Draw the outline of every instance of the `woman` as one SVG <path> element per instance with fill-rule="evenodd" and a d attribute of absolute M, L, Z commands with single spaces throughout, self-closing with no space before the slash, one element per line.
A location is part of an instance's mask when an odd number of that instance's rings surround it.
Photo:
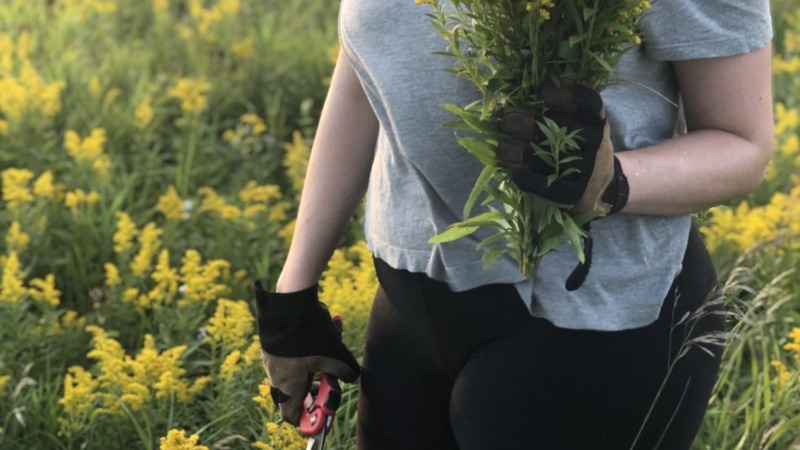
<path fill-rule="evenodd" d="M 575 266 L 575 252 L 562 248 L 546 257 L 533 282 L 524 280 L 512 259 L 502 259 L 485 270 L 475 246 L 482 236 L 441 245 L 428 245 L 427 240 L 458 219 L 481 165 L 455 144 L 442 103 L 464 104 L 477 97 L 471 86 L 444 71 L 453 60 L 432 54 L 444 48 L 421 8 L 409 0 L 343 0 L 340 15 L 341 52 L 316 136 L 292 245 L 274 294 L 256 290 L 267 371 L 284 419 L 296 423 L 311 372 L 324 371 L 353 382 L 359 369 L 316 299 L 316 284 L 354 209 L 367 191 L 365 232 L 381 285 L 372 310 L 360 380 L 358 446 L 364 449 L 627 449 L 688 449 L 699 427 L 719 368 L 721 348 L 711 347 L 712 356 L 695 346 L 678 359 L 681 345 L 693 337 L 724 329 L 720 315 L 702 313 L 717 282 L 713 267 L 688 215 L 751 191 L 760 182 L 772 150 L 772 116 L 770 66 L 771 25 L 767 0 L 663 0 L 654 2 L 642 24 L 644 43 L 632 49 L 615 69 L 616 84 L 601 92 L 613 144 L 601 141 L 584 143 L 584 152 L 600 154 L 612 144 L 616 161 L 594 198 L 608 215 L 593 221 L 593 268 L 577 290 L 565 290 L 565 282 Z M 573 96 L 571 119 L 584 123 L 605 119 L 600 111 L 587 111 L 586 93 Z M 679 97 L 684 107 L 687 133 L 676 136 Z M 535 195 L 558 197 L 559 193 L 530 189 Z M 516 183 L 526 191 L 525 174 L 526 166 Z"/>

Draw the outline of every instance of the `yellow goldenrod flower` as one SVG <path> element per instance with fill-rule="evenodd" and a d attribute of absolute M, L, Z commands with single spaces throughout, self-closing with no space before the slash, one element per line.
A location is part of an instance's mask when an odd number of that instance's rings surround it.
<path fill-rule="evenodd" d="M 198 444 L 199 436 L 195 434 L 188 437 L 185 434 L 184 430 L 173 429 L 168 432 L 166 437 L 160 438 L 160 450 L 208 450 L 208 447 Z"/>
<path fill-rule="evenodd" d="M 235 220 L 241 217 L 242 213 L 241 209 L 234 205 L 227 204 L 226 200 L 211 187 L 201 187 L 198 191 L 203 197 L 200 206 L 200 211 L 204 211 L 215 212 L 222 218 L 226 220 Z"/>
<path fill-rule="evenodd" d="M 30 236 L 26 233 L 22 231 L 20 223 L 17 221 L 13 221 L 9 228 L 5 238 L 7 246 L 12 251 L 22 252 L 28 245 L 30 241 Z"/>
<path fill-rule="evenodd" d="M 132 248 L 133 246 L 133 241 L 137 234 L 137 230 L 135 224 L 127 213 L 123 212 L 116 212 L 117 220 L 117 231 L 113 234 L 114 250 L 117 253 L 121 253 Z"/>
<path fill-rule="evenodd" d="M 284 145 L 285 153 L 283 164 L 286 169 L 288 175 L 292 186 L 298 196 L 302 190 L 305 176 L 307 169 L 310 152 L 310 148 L 305 141 L 302 135 L 299 131 L 294 131 L 292 142 Z"/>
<path fill-rule="evenodd" d="M 1 375 L 0 378 L 0 398 L 1 400 L 4 396 L 5 389 L 8 382 L 10 381 L 11 377 L 10 375 Z"/>
<path fill-rule="evenodd" d="M 95 402 L 98 396 L 95 391 L 96 387 L 96 383 L 90 372 L 79 366 L 73 366 L 68 369 L 67 373 L 64 377 L 64 390 L 62 395 L 58 402 L 64 410 L 64 413 L 71 416 L 82 416 L 90 412 L 95 406 Z"/>
<path fill-rule="evenodd" d="M 218 281 L 226 274 L 230 266 L 229 262 L 222 260 L 212 260 L 204 265 L 200 253 L 193 249 L 189 249 L 184 254 L 180 271 L 183 284 L 180 289 L 184 298 L 178 302 L 180 306 L 196 302 L 209 302 L 227 294 L 230 289 L 227 285 Z"/>
<path fill-rule="evenodd" d="M 242 356 L 242 358 L 246 366 L 249 366 L 262 361 L 262 351 L 260 341 L 258 335 L 254 335 L 251 340 L 250 344 L 245 351 Z"/>
<path fill-rule="evenodd" d="M 280 425 L 269 421 L 266 425 L 268 432 L 268 442 L 257 442 L 253 443 L 254 447 L 261 450 L 302 450 L 306 448 L 307 440 L 299 431 L 297 427 L 291 425 L 284 421 Z"/>
<path fill-rule="evenodd" d="M 151 277 L 157 283 L 157 287 L 170 295 L 175 295 L 177 292 L 180 279 L 177 270 L 170 267 L 169 260 L 169 251 L 166 249 L 162 249 L 159 255 L 157 263 Z"/>
<path fill-rule="evenodd" d="M 54 183 L 54 178 L 52 172 L 48 170 L 44 172 L 34 181 L 33 186 L 33 193 L 37 196 L 47 198 L 51 198 L 55 196 L 57 191 L 57 187 Z"/>
<path fill-rule="evenodd" d="M 786 387 L 791 379 L 791 373 L 785 364 L 781 361 L 777 360 L 773 360 L 770 364 L 777 372 L 777 377 L 774 381 L 777 383 L 780 388 Z"/>
<path fill-rule="evenodd" d="M 105 277 L 105 285 L 110 287 L 121 284 L 122 281 L 118 270 L 116 266 L 112 263 L 104 263 Z"/>
<path fill-rule="evenodd" d="M 254 134 L 261 134 L 265 133 L 268 129 L 266 124 L 258 115 L 254 114 L 244 114 L 240 119 L 242 123 L 250 125 L 251 129 Z"/>
<path fill-rule="evenodd" d="M 241 0 L 221 0 L 217 6 L 217 7 L 221 12 L 225 14 L 232 15 L 238 14 L 241 10 Z"/>
<path fill-rule="evenodd" d="M 124 303 L 134 303 L 137 299 L 139 295 L 139 290 L 136 288 L 128 288 L 123 292 L 122 297 L 122 299 Z"/>
<path fill-rule="evenodd" d="M 61 292 L 55 286 L 55 276 L 49 273 L 44 279 L 35 278 L 28 283 L 31 287 L 28 291 L 29 296 L 36 301 L 50 306 L 51 307 L 57 307 L 60 303 L 60 298 Z"/>
<path fill-rule="evenodd" d="M 789 334 L 789 338 L 792 340 L 783 346 L 785 350 L 794 352 L 796 357 L 800 359 L 800 327 L 794 327 Z"/>
<path fill-rule="evenodd" d="M 241 352 L 239 350 L 235 350 L 229 353 L 223 361 L 220 367 L 220 378 L 224 381 L 231 381 L 237 372 L 241 371 L 241 368 L 239 364 L 242 356 Z"/>
<path fill-rule="evenodd" d="M 266 203 L 272 200 L 277 200 L 282 198 L 280 187 L 276 185 L 258 185 L 257 182 L 251 180 L 247 182 L 245 186 L 240 191 L 238 195 L 241 200 L 247 203 Z"/>
<path fill-rule="evenodd" d="M 211 90 L 212 86 L 209 82 L 202 78 L 198 79 L 180 78 L 167 93 L 171 97 L 177 99 L 181 102 L 181 107 L 184 113 L 192 115 L 200 114 L 208 107 L 208 101 L 205 95 Z"/>
<path fill-rule="evenodd" d="M 98 128 L 91 131 L 90 135 L 82 139 L 78 133 L 72 130 L 68 130 L 65 134 L 64 143 L 64 147 L 69 156 L 78 161 L 93 160 L 99 157 L 103 152 L 103 148 L 106 141 L 106 133 L 104 129 Z"/>
<path fill-rule="evenodd" d="M 100 178 L 104 180 L 108 179 L 110 170 L 112 163 L 110 156 L 107 154 L 100 154 L 92 163 L 92 170 L 97 173 Z"/>
<path fill-rule="evenodd" d="M 6 258 L 2 270 L 3 270 L 2 281 L 0 284 L 0 302 L 17 303 L 22 301 L 23 297 L 27 292 L 23 285 L 23 274 L 21 270 L 20 263 L 16 252 L 12 251 Z"/>
<path fill-rule="evenodd" d="M 364 242 L 363 241 L 349 248 L 337 250 L 330 260 L 328 268 L 320 280 L 320 298 L 329 308 L 332 314 L 341 314 L 345 317 L 356 317 L 366 319 L 377 285 L 374 267 L 370 262 L 371 258 Z"/>
<path fill-rule="evenodd" d="M 254 319 L 247 303 L 243 301 L 235 301 L 224 299 L 220 299 L 214 314 L 210 319 L 206 328 L 209 341 L 222 347 L 224 351 L 228 352 L 240 349 L 247 344 L 247 339 L 253 331 L 253 327 Z"/>
<path fill-rule="evenodd" d="M 160 237 L 163 231 L 157 227 L 155 223 L 150 222 L 142 229 L 139 238 L 140 250 L 134 258 L 130 266 L 133 277 L 141 277 L 150 267 L 152 259 L 158 249 L 161 246 Z"/>
<path fill-rule="evenodd" d="M 62 328 L 83 329 L 86 325 L 86 318 L 79 315 L 76 311 L 72 310 L 68 310 L 60 317 L 60 323 Z"/>
<path fill-rule="evenodd" d="M 64 199 L 65 206 L 71 209 L 75 208 L 79 205 L 84 201 L 86 197 L 86 192 L 79 188 L 73 191 L 67 192 Z"/>
<path fill-rule="evenodd" d="M 101 81 L 97 75 L 90 76 L 88 83 L 87 88 L 90 94 L 94 96 L 99 96 L 103 89 Z"/>
<path fill-rule="evenodd" d="M 154 111 L 152 107 L 152 96 L 148 95 L 144 99 L 137 107 L 134 112 L 134 119 L 133 124 L 137 129 L 144 130 L 150 125 L 154 117 Z M 165 2 L 167 0 L 161 0 Z"/>
<path fill-rule="evenodd" d="M 13 209 L 24 203 L 29 202 L 33 200 L 33 196 L 28 186 L 28 184 L 33 177 L 33 173 L 26 169 L 8 168 L 2 172 L 2 196 L 4 201 L 7 202 L 9 207 Z"/>
<path fill-rule="evenodd" d="M 160 14 L 169 11 L 169 0 L 153 0 L 152 7 L 153 13 L 156 14 Z"/>
<path fill-rule="evenodd" d="M 254 45 L 252 37 L 248 37 L 232 44 L 231 50 L 235 58 L 236 58 L 242 61 L 248 60 L 252 58 L 254 51 Z"/>
<path fill-rule="evenodd" d="M 268 378 L 264 377 L 258 387 L 259 394 L 251 399 L 265 410 L 266 410 L 268 416 L 271 416 L 277 412 L 275 405 L 270 394 L 271 389 L 271 385 Z"/>
<path fill-rule="evenodd" d="M 184 203 L 174 186 L 169 186 L 166 193 L 159 197 L 156 208 L 167 220 L 180 220 L 184 218 L 185 214 L 184 207 Z"/>

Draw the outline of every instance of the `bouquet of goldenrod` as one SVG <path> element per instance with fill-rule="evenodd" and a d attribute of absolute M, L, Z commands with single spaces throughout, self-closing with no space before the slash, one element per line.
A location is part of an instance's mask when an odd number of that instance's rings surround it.
<path fill-rule="evenodd" d="M 449 124 L 462 133 L 457 136 L 458 143 L 481 161 L 484 167 L 464 208 L 464 219 L 433 238 L 430 242 L 448 242 L 468 235 L 485 226 L 497 231 L 477 246 L 484 251 L 484 264 L 488 266 L 503 254 L 509 254 L 518 261 L 521 272 L 527 277 L 533 277 L 543 257 L 563 243 L 571 243 L 582 264 L 591 247 L 583 248 L 582 240 L 591 243 L 588 224 L 596 217 L 616 211 L 600 199 L 604 192 L 589 192 L 607 187 L 618 163 L 614 157 L 599 91 L 611 83 L 613 68 L 628 49 L 640 42 L 638 23 L 650 4 L 645 0 L 414 0 L 432 6 L 431 23 L 448 44 L 445 54 L 456 58 L 451 73 L 473 82 L 483 96 L 481 100 L 468 105 L 444 105 L 458 119 Z M 487 212 L 471 215 L 478 200 L 488 208 Z"/>

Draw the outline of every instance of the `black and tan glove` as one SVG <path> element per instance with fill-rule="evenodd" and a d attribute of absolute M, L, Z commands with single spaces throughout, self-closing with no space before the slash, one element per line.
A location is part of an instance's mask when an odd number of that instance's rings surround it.
<path fill-rule="evenodd" d="M 511 170 L 511 179 L 519 189 L 536 196 L 574 215 L 590 212 L 606 215 L 616 213 L 624 207 L 627 201 L 628 184 L 619 162 L 615 156 L 602 100 L 598 92 L 583 85 L 567 85 L 560 87 L 545 84 L 540 91 L 545 113 L 538 109 L 511 108 L 496 115 L 494 123 L 498 131 L 508 137 L 501 140 L 496 150 L 496 156 L 500 165 Z M 570 173 L 547 183 L 554 171 L 553 167 L 537 156 L 533 149 L 533 143 L 544 147 L 545 137 L 537 124 L 543 120 L 543 115 L 570 132 L 578 130 L 578 137 L 576 141 L 580 148 L 575 154 L 575 158 L 561 165 L 560 173 Z"/>
<path fill-rule="evenodd" d="M 360 373 L 360 367 L 352 354 L 342 342 L 341 332 L 334 324 L 326 307 L 317 298 L 318 285 L 293 293 L 273 293 L 265 291 L 257 282 L 254 287 L 258 318 L 258 326 L 264 364 L 271 386 L 271 396 L 278 406 L 281 417 L 291 424 L 298 425 L 304 400 L 311 388 L 313 375 L 320 372 L 330 374 L 346 382 L 355 382 Z"/>

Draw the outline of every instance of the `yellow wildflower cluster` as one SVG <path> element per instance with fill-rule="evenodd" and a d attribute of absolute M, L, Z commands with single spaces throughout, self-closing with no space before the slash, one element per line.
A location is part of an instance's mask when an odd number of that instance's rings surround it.
<path fill-rule="evenodd" d="M 152 96 L 147 95 L 141 102 L 134 111 L 134 119 L 133 123 L 134 127 L 140 130 L 146 129 L 152 122 L 155 115 L 152 105 Z"/>
<path fill-rule="evenodd" d="M 159 249 L 161 245 L 160 235 L 164 232 L 157 227 L 155 223 L 151 222 L 143 227 L 138 237 L 139 251 L 132 260 L 130 267 L 133 276 L 138 278 L 142 276 L 150 269 L 153 256 Z"/>
<path fill-rule="evenodd" d="M 145 335 L 143 347 L 135 357 L 127 355 L 119 342 L 109 337 L 105 330 L 96 326 L 89 326 L 85 328 L 93 337 L 92 342 L 93 348 L 87 353 L 88 357 L 96 361 L 97 376 L 78 366 L 74 366 L 69 369 L 64 382 L 64 393 L 59 401 L 67 416 L 77 416 L 89 413 L 93 417 L 103 414 L 114 415 L 123 415 L 123 405 L 133 411 L 140 411 L 153 399 L 174 398 L 184 404 L 189 403 L 210 381 L 210 377 L 202 377 L 192 380 L 185 379 L 186 371 L 182 366 L 180 357 L 188 347 L 182 345 L 159 352 L 151 335 Z"/>
<path fill-rule="evenodd" d="M 46 117 L 52 117 L 61 110 L 60 94 L 65 85 L 64 81 L 56 81 L 48 83 L 45 79 L 33 66 L 28 57 L 30 36 L 28 32 L 22 32 L 15 43 L 9 34 L 0 33 L 0 114 L 10 119 L 17 119 L 28 113 L 34 113 Z M 3 128 L 7 128 L 8 123 L 2 120 Z"/>
<path fill-rule="evenodd" d="M 12 251 L 5 259 L 2 269 L 2 278 L 0 282 L 0 302 L 14 303 L 18 303 L 22 301 L 24 296 L 27 292 L 23 284 L 23 275 L 20 262 L 17 253 Z"/>
<path fill-rule="evenodd" d="M 266 425 L 268 437 L 266 442 L 253 442 L 253 447 L 260 450 L 302 450 L 306 448 L 307 443 L 307 439 L 300 433 L 298 428 L 285 422 L 278 424 L 271 422 L 267 422 Z"/>
<path fill-rule="evenodd" d="M 271 396 L 271 385 L 269 379 L 264 377 L 258 387 L 258 394 L 251 399 L 262 408 L 264 409 L 268 416 L 274 416 L 277 411 L 276 406 Z"/>
<path fill-rule="evenodd" d="M 136 225 L 128 214 L 124 212 L 116 212 L 117 222 L 117 229 L 113 236 L 114 250 L 117 253 L 122 253 L 133 248 L 134 240 L 137 235 Z"/>
<path fill-rule="evenodd" d="M 28 295 L 34 300 L 38 302 L 43 303 L 52 307 L 57 307 L 60 303 L 60 298 L 61 292 L 55 286 L 55 276 L 49 273 L 44 279 L 35 278 L 30 281 L 28 285 L 32 286 L 28 289 Z"/>
<path fill-rule="evenodd" d="M 31 202 L 34 198 L 29 186 L 29 182 L 33 179 L 34 174 L 30 171 L 26 169 L 9 168 L 2 171 L 2 198 L 8 205 L 12 209 L 17 207 L 24 203 Z"/>
<path fill-rule="evenodd" d="M 232 44 L 231 51 L 234 56 L 239 60 L 244 61 L 251 59 L 253 55 L 254 51 L 254 42 L 252 37 L 247 37 L 243 39 Z"/>
<path fill-rule="evenodd" d="M 12 251 L 23 252 L 30 242 L 30 236 L 21 229 L 21 224 L 17 221 L 13 221 L 8 230 L 5 237 L 7 248 Z"/>
<path fill-rule="evenodd" d="M 142 292 L 136 287 L 125 288 L 121 293 L 123 302 L 134 304 L 139 312 L 156 309 L 175 300 L 180 295 L 177 305 L 182 307 L 198 303 L 207 303 L 228 294 L 230 288 L 227 283 L 229 276 L 230 263 L 223 260 L 212 260 L 203 265 L 202 257 L 199 252 L 193 249 L 187 250 L 182 259 L 182 266 L 178 269 L 171 267 L 170 262 L 170 255 L 168 249 L 162 249 L 158 256 L 156 265 L 150 276 L 155 285 L 147 292 Z M 122 284 L 122 280 L 115 265 L 108 262 L 105 266 L 106 274 L 106 286 L 111 287 Z M 151 248 L 148 253 L 155 250 Z"/>
<path fill-rule="evenodd" d="M 90 205 L 96 205 L 101 199 L 99 192 L 93 190 L 87 193 L 83 189 L 79 188 L 65 193 L 64 202 L 66 207 L 73 209 L 83 204 Z"/>
<path fill-rule="evenodd" d="M 7 383 L 10 381 L 11 377 L 10 375 L 0 375 L 0 398 L 1 400 L 4 396 L 5 391 Z"/>
<path fill-rule="evenodd" d="M 795 108 L 788 108 L 782 103 L 775 104 L 775 123 L 776 151 L 767 168 L 765 176 L 766 180 L 773 180 L 786 173 L 795 173 L 800 166 L 800 137 L 797 133 L 798 126 L 800 126 L 800 111 Z"/>
<path fill-rule="evenodd" d="M 253 332 L 254 318 L 247 303 L 243 301 L 236 301 L 224 299 L 220 299 L 214 314 L 209 320 L 206 330 L 208 333 L 208 340 L 213 343 L 220 346 L 226 353 L 240 349 L 246 345 L 249 338 Z"/>
<path fill-rule="evenodd" d="M 202 78 L 195 79 L 189 78 L 181 78 L 169 89 L 168 94 L 170 97 L 179 100 L 182 108 L 183 112 L 189 115 L 198 115 L 207 109 L 208 105 L 207 93 L 212 90 L 212 85 L 206 79 Z"/>
<path fill-rule="evenodd" d="M 212 41 L 216 40 L 216 36 L 211 32 L 212 27 L 227 17 L 233 16 L 237 14 L 241 11 L 241 5 L 240 0 L 220 0 L 217 4 L 210 8 L 204 8 L 202 0 L 189 0 L 189 15 L 195 22 L 198 33 L 208 41 Z"/>
<path fill-rule="evenodd" d="M 76 132 L 72 130 L 68 130 L 65 134 L 64 143 L 64 147 L 69 156 L 78 162 L 89 161 L 93 170 L 103 177 L 108 176 L 108 172 L 111 166 L 111 160 L 109 155 L 103 151 L 107 139 L 105 129 L 97 128 L 92 130 L 89 136 L 83 138 Z"/>
<path fill-rule="evenodd" d="M 366 323 L 370 308 L 378 286 L 371 255 L 365 244 L 363 241 L 347 249 L 336 250 L 329 262 L 328 270 L 323 274 L 320 283 L 320 300 L 324 302 L 333 314 L 341 314 L 346 321 L 351 320 L 358 323 Z"/>
<path fill-rule="evenodd" d="M 170 5 L 169 0 L 152 0 L 152 10 L 154 14 L 158 15 L 169 11 Z"/>
<path fill-rule="evenodd" d="M 167 220 L 177 220 L 188 219 L 189 215 L 184 201 L 180 196 L 174 186 L 169 186 L 166 193 L 160 196 L 157 203 L 156 208 Z"/>
<path fill-rule="evenodd" d="M 773 57 L 773 61 L 772 68 L 774 73 L 779 74 L 792 74 L 798 72 L 800 69 L 800 56 L 797 55 L 798 47 L 798 43 L 800 43 L 799 35 L 792 30 L 787 30 L 784 34 L 783 45 L 784 43 L 784 52 L 781 54 L 775 54 Z"/>
<path fill-rule="evenodd" d="M 711 223 L 700 228 L 705 237 L 708 248 L 712 252 L 724 245 L 730 245 L 734 251 L 742 251 L 760 243 L 787 236 L 797 236 L 800 232 L 800 184 L 796 184 L 788 194 L 779 192 L 774 194 L 769 203 L 763 206 L 752 207 L 747 201 L 742 201 L 737 207 L 733 208 L 723 206 L 711 209 Z"/>
<path fill-rule="evenodd" d="M 783 361 L 779 360 L 774 360 L 769 364 L 777 371 L 777 376 L 774 381 L 779 387 L 784 388 L 788 386 L 792 379 L 793 375 L 791 371 Z M 796 362 L 800 363 L 800 327 L 794 327 L 788 335 L 789 341 L 782 347 L 793 354 Z M 798 364 L 798 368 L 800 368 L 800 364 Z"/>
<path fill-rule="evenodd" d="M 310 155 L 310 148 L 303 137 L 302 133 L 296 130 L 293 134 L 292 142 L 284 145 L 285 155 L 283 160 L 283 164 L 292 186 L 298 198 L 302 190 L 303 185 Z"/>
<path fill-rule="evenodd" d="M 183 284 L 181 289 L 183 298 L 179 302 L 179 306 L 197 302 L 206 303 L 219 298 L 228 293 L 229 287 L 221 281 L 229 276 L 230 262 L 219 259 L 211 260 L 203 264 L 201 255 L 197 250 L 189 249 L 185 253 L 182 259 L 182 267 L 180 268 L 181 280 Z"/>
<path fill-rule="evenodd" d="M 208 450 L 208 446 L 200 445 L 198 444 L 199 436 L 195 434 L 187 437 L 184 430 L 173 429 L 168 432 L 167 437 L 160 437 L 160 443 L 159 450 Z"/>
<path fill-rule="evenodd" d="M 262 118 L 256 114 L 252 113 L 248 113 L 241 116 L 237 125 L 233 128 L 226 129 L 223 134 L 223 139 L 233 145 L 240 148 L 256 147 L 262 145 L 261 135 L 267 132 L 268 127 Z"/>
<path fill-rule="evenodd" d="M 278 185 L 258 185 L 255 181 L 250 181 L 243 187 L 238 196 L 244 202 L 241 207 L 227 202 L 225 198 L 220 195 L 212 187 L 204 187 L 199 189 L 199 193 L 203 196 L 200 206 L 200 211 L 207 212 L 213 212 L 223 219 L 232 221 L 241 220 L 246 220 L 246 224 L 251 228 L 256 228 L 256 223 L 252 221 L 256 216 L 266 213 L 266 219 L 271 222 L 280 222 L 286 220 L 288 210 L 291 206 L 286 202 L 281 200 L 282 196 Z"/>
<path fill-rule="evenodd" d="M 550 12 L 554 6 L 553 0 L 537 0 L 527 2 L 525 7 L 526 11 L 537 11 L 538 15 L 538 19 L 539 23 L 549 20 L 551 16 Z"/>

